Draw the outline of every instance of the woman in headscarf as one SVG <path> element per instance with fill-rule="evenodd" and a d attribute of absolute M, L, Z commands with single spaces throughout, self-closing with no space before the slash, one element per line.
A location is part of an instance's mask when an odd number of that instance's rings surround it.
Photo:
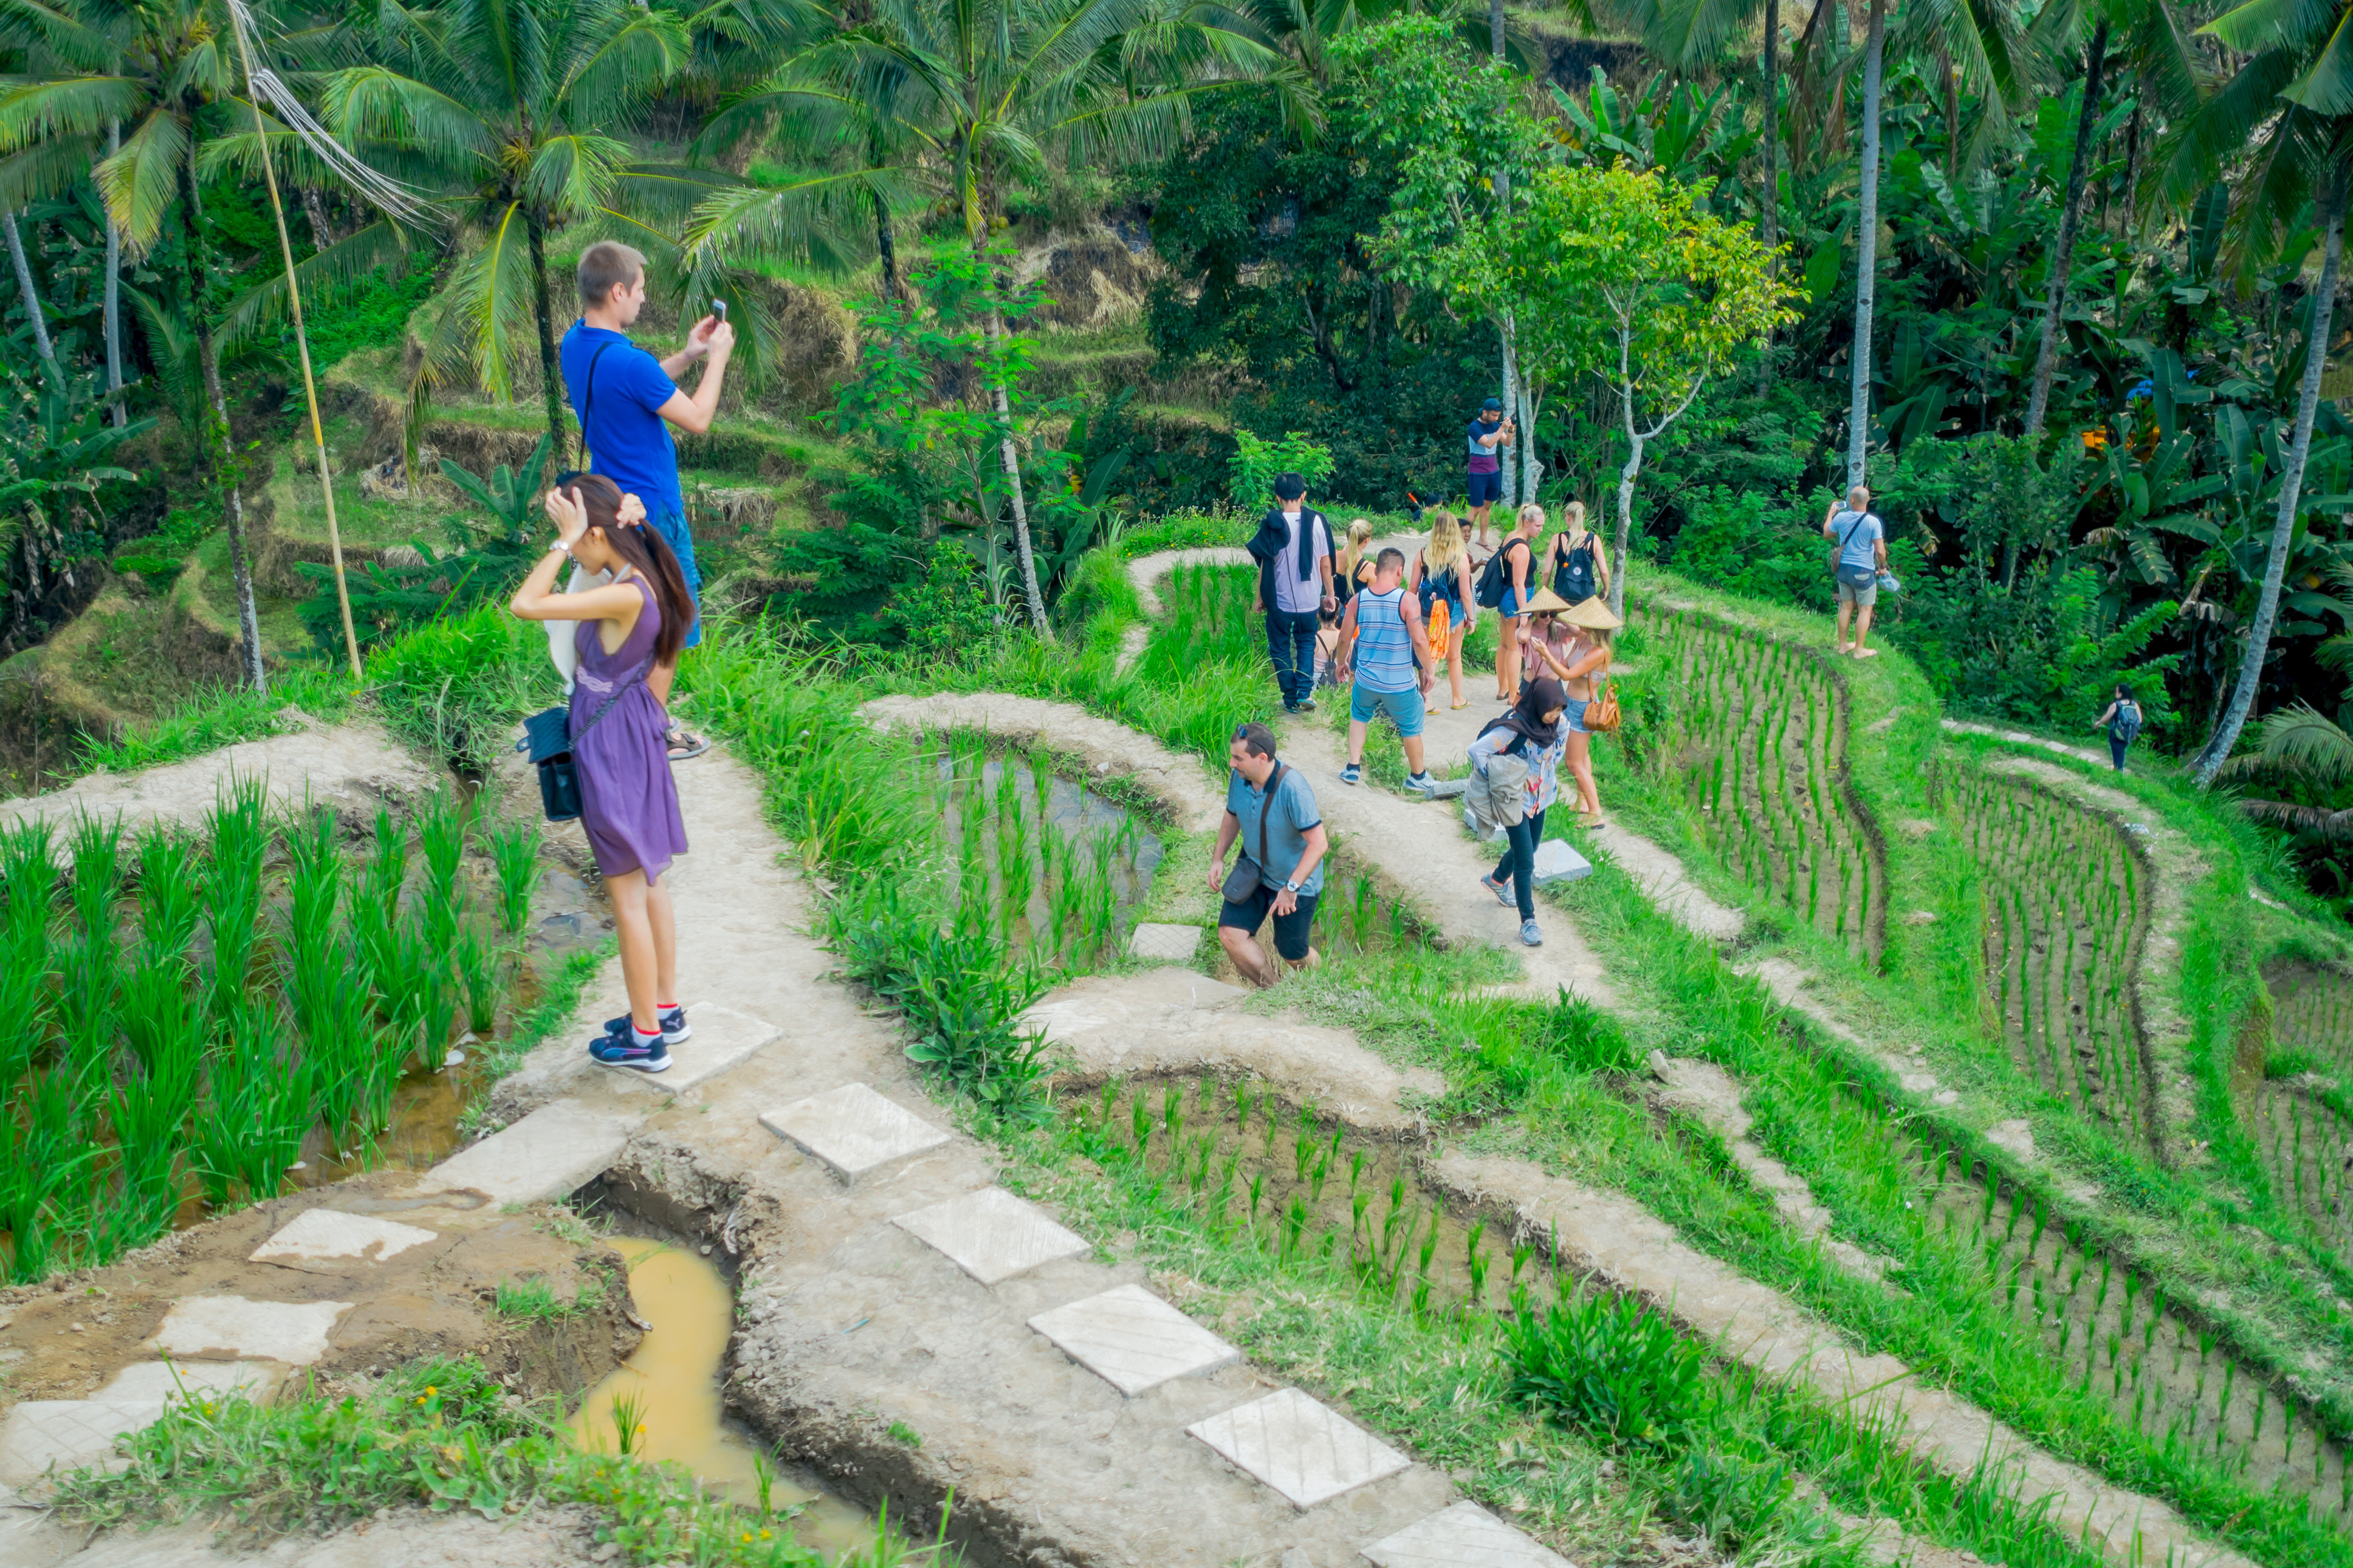
<path fill-rule="evenodd" d="M 1521 940 L 1530 947 L 1543 944 L 1534 908 L 1534 862 L 1536 847 L 1542 842 L 1545 813 L 1558 795 L 1560 764 L 1566 752 L 1568 731 L 1563 717 L 1568 700 L 1558 679 L 1545 675 L 1525 685 L 1512 709 L 1488 724 L 1468 749 L 1470 763 L 1483 774 L 1495 756 L 1514 755 L 1527 765 L 1525 809 L 1521 822 L 1506 826 L 1507 850 L 1493 873 L 1482 878 L 1482 884 L 1507 907 L 1515 903 L 1522 921 Z"/>

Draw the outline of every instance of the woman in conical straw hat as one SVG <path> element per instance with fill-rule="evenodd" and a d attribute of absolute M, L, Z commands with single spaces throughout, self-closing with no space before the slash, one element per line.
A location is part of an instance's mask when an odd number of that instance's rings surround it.
<path fill-rule="evenodd" d="M 1590 829 L 1605 826 L 1593 777 L 1590 752 L 1591 736 L 1584 721 L 1586 706 L 1595 698 L 1595 678 L 1608 671 L 1611 655 L 1610 635 L 1623 624 L 1599 595 L 1570 605 L 1546 588 L 1531 600 L 1530 610 L 1542 632 L 1532 629 L 1528 641 L 1532 667 L 1560 680 L 1568 700 L 1563 724 L 1567 732 L 1567 767 L 1577 788 L 1579 825 Z"/>

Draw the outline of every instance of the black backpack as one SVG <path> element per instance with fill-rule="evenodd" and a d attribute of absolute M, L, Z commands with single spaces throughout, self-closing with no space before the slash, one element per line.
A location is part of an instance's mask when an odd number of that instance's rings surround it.
<path fill-rule="evenodd" d="M 1525 541 L 1512 538 L 1494 552 L 1482 569 L 1475 585 L 1474 597 L 1479 607 L 1499 608 L 1511 584 L 1506 560 L 1508 550 L 1515 545 L 1525 548 Z"/>
<path fill-rule="evenodd" d="M 1597 574 L 1593 547 L 1588 537 L 1588 542 L 1567 552 L 1561 559 L 1555 571 L 1554 592 L 1573 604 L 1593 597 L 1597 590 Z"/>
<path fill-rule="evenodd" d="M 2117 704 L 2117 710 L 2109 727 L 2110 737 L 2128 746 L 2137 736 L 2142 727 L 2143 716 L 2137 702 L 2125 700 Z"/>

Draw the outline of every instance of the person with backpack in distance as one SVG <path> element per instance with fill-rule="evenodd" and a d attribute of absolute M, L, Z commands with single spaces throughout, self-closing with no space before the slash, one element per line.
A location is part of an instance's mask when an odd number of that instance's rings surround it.
<path fill-rule="evenodd" d="M 1474 586 L 1469 553 L 1455 516 L 1444 509 L 1433 509 L 1427 514 L 1430 529 L 1429 542 L 1409 562 L 1408 583 L 1422 613 L 1432 659 L 1448 667 L 1452 709 L 1459 710 L 1468 705 L 1463 690 L 1462 644 L 1475 626 Z M 1434 668 L 1428 713 L 1436 713 Z"/>
<path fill-rule="evenodd" d="M 1525 766 L 1525 796 L 1520 820 L 1502 824 L 1508 846 L 1493 872 L 1481 877 L 1482 885 L 1507 907 L 1516 904 L 1524 945 L 1542 946 L 1543 937 L 1534 913 L 1534 863 L 1536 847 L 1542 843 L 1545 813 L 1558 795 L 1558 767 L 1567 749 L 1566 709 L 1570 705 L 1559 681 L 1547 675 L 1532 679 L 1518 695 L 1512 710 L 1490 721 L 1468 748 L 1470 764 L 1485 777 L 1498 757 L 1512 757 Z"/>
<path fill-rule="evenodd" d="M 1262 724 L 1246 723 L 1236 731 L 1229 746 L 1229 777 L 1226 806 L 1209 871 L 1210 886 L 1222 899 L 1218 934 L 1221 947 L 1243 977 L 1261 989 L 1274 984 L 1281 976 L 1254 937 L 1271 917 L 1276 954 L 1296 973 L 1321 962 L 1311 942 L 1314 910 L 1322 888 L 1328 837 L 1314 795 L 1304 775 L 1278 761 L 1273 732 Z M 1242 849 L 1230 870 L 1225 869 L 1227 853 L 1240 839 Z"/>
<path fill-rule="evenodd" d="M 1498 702 L 1511 703 L 1516 699 L 1522 654 L 1520 644 L 1522 619 L 1536 585 L 1533 542 L 1543 533 L 1546 517 L 1542 508 L 1531 502 L 1520 508 L 1514 527 L 1482 570 L 1474 595 L 1477 606 L 1496 609 L 1499 618 L 1495 668 Z"/>
<path fill-rule="evenodd" d="M 1352 785 L 1362 782 L 1361 761 L 1369 724 L 1377 712 L 1387 711 L 1401 737 L 1409 771 L 1407 786 L 1428 795 L 1436 788 L 1423 761 L 1424 692 L 1435 684 L 1431 652 L 1417 600 L 1403 588 L 1404 554 L 1393 546 L 1379 551 L 1372 581 L 1352 600 L 1342 619 L 1335 668 L 1340 679 L 1348 679 L 1353 667 L 1347 762 L 1340 781 Z"/>
<path fill-rule="evenodd" d="M 1335 612 L 1334 541 L 1325 517 L 1306 505 L 1304 479 L 1293 471 L 1278 475 L 1271 485 L 1278 504 L 1265 514 L 1247 550 L 1260 567 L 1259 600 L 1266 614 L 1269 653 L 1287 713 L 1314 710 L 1319 612 Z"/>
<path fill-rule="evenodd" d="M 2094 730 L 2106 729 L 2114 770 L 2120 773 L 2124 772 L 2126 752 L 2143 727 L 2144 716 L 2127 684 L 2120 682 L 2115 686 L 2112 702 L 2093 725 Z"/>
<path fill-rule="evenodd" d="M 1861 485 L 1850 489 L 1843 510 L 1833 501 L 1821 526 L 1822 536 L 1836 542 L 1830 558 L 1838 593 L 1837 653 L 1862 658 L 1877 658 L 1877 651 L 1865 647 L 1881 576 L 1888 567 L 1883 524 L 1870 510 L 1870 491 Z M 1848 631 L 1851 616 L 1854 623 L 1853 640 L 1850 647 Z"/>
<path fill-rule="evenodd" d="M 1565 509 L 1563 531 L 1555 536 L 1546 552 L 1546 575 L 1553 592 L 1571 606 L 1608 592 L 1609 577 L 1606 552 L 1599 534 L 1585 527 L 1586 509 L 1581 501 L 1570 500 Z"/>
<path fill-rule="evenodd" d="M 667 660 L 672 667 L 695 622 L 696 606 L 681 569 L 659 531 L 646 526 L 643 504 L 602 476 L 566 472 L 543 503 L 559 534 L 511 599 L 512 613 L 527 621 L 572 622 L 578 658 L 566 728 L 580 789 L 581 822 L 613 906 L 629 1010 L 587 1047 L 594 1061 L 613 1067 L 656 1074 L 670 1067 L 669 1048 L 691 1032 L 678 998 L 676 925 L 665 872 L 688 847 L 667 742 L 669 717 L 651 688 L 652 676 Z M 556 592 L 555 575 L 569 563 L 611 580 L 578 592 Z"/>
<path fill-rule="evenodd" d="M 1492 504 L 1503 498 L 1498 448 L 1514 437 L 1514 424 L 1505 416 L 1500 398 L 1488 397 L 1467 428 L 1466 485 L 1467 494 L 1467 521 L 1475 527 L 1477 543 L 1483 548 L 1487 544 Z"/>
<path fill-rule="evenodd" d="M 565 333 L 560 351 L 561 374 L 580 426 L 588 471 L 611 479 L 620 491 L 639 498 L 649 525 L 660 534 L 691 594 L 699 599 L 700 580 L 670 426 L 701 435 L 713 423 L 734 340 L 733 329 L 719 314 L 706 315 L 690 330 L 684 348 L 665 359 L 657 359 L 626 336 L 646 302 L 646 258 L 639 251 L 616 241 L 589 245 L 578 263 L 577 280 L 583 314 Z M 708 749 L 709 742 L 673 724 L 666 733 L 670 758 L 682 761 Z M 666 710 L 680 650 L 674 648 L 649 680 L 654 700 Z M 679 387 L 675 379 L 700 359 L 706 367 L 691 395 Z M 681 648 L 700 644 L 700 622 L 691 626 Z"/>

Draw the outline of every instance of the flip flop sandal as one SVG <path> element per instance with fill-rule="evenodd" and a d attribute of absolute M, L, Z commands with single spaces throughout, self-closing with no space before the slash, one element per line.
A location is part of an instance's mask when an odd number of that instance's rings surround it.
<path fill-rule="evenodd" d="M 712 742 L 707 736 L 691 734 L 680 727 L 672 727 L 665 732 L 669 761 L 675 763 L 698 757 L 709 750 Z"/>

